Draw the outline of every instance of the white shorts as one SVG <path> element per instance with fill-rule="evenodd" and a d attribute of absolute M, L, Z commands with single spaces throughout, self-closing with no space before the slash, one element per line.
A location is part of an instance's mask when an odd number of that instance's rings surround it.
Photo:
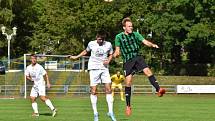
<path fill-rule="evenodd" d="M 32 97 L 45 96 L 46 96 L 46 89 L 45 85 L 36 86 L 34 85 L 31 90 L 30 96 Z"/>
<path fill-rule="evenodd" d="M 90 73 L 90 86 L 95 86 L 101 83 L 111 83 L 111 78 L 110 77 L 109 70 L 107 69 L 100 70 L 94 69 L 96 70 L 90 70 L 89 75 Z"/>

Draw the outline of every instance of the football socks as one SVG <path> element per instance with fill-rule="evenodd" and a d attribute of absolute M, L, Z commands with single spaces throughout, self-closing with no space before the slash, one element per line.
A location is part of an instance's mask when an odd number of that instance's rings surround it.
<path fill-rule="evenodd" d="M 31 104 L 33 105 L 32 106 L 34 113 L 38 113 L 38 106 L 36 102 L 35 102 Z"/>
<path fill-rule="evenodd" d="M 90 97 L 92 106 L 94 113 L 95 114 L 97 114 L 98 113 L 97 108 L 97 95 L 92 95 L 91 93 Z"/>
<path fill-rule="evenodd" d="M 112 94 L 106 94 L 106 99 L 108 106 L 109 113 L 111 113 L 112 115 L 113 111 L 113 98 Z"/>
<path fill-rule="evenodd" d="M 157 93 L 159 91 L 160 87 L 158 84 L 158 82 L 156 80 L 155 76 L 153 75 L 149 76 L 148 78 L 151 84 L 155 87 Z"/>
<path fill-rule="evenodd" d="M 48 99 L 46 100 L 45 101 L 46 105 L 52 110 L 54 110 L 55 109 L 50 100 Z"/>
<path fill-rule="evenodd" d="M 125 87 L 125 91 L 126 101 L 127 106 L 130 106 L 130 102 L 131 94 L 131 87 Z"/>

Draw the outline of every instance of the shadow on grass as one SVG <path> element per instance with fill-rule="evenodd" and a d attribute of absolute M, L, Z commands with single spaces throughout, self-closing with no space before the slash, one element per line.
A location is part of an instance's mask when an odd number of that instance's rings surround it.
<path fill-rule="evenodd" d="M 45 116 L 52 116 L 52 113 L 41 113 L 38 115 Z"/>

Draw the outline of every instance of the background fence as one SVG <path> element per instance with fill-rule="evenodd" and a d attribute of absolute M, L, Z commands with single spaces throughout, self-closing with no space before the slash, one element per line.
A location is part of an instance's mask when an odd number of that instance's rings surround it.
<path fill-rule="evenodd" d="M 47 94 L 50 95 L 57 95 L 55 96 L 62 95 L 85 95 L 90 93 L 90 86 L 88 85 L 51 85 L 53 86 L 49 89 L 47 89 Z M 25 89 L 24 90 L 24 85 L 1 85 L 0 88 L 0 94 L 1 96 L 16 97 L 24 97 Z M 150 85 L 133 85 L 132 88 L 132 94 L 155 94 L 156 92 L 154 88 Z M 160 85 L 166 89 L 166 93 L 176 93 L 177 89 L 176 90 L 176 85 Z M 105 86 L 102 85 L 98 86 L 98 93 L 104 93 L 104 87 Z M 29 95 L 32 85 L 27 85 L 27 95 Z M 115 93 L 119 93 L 119 90 L 117 89 L 115 89 Z"/>

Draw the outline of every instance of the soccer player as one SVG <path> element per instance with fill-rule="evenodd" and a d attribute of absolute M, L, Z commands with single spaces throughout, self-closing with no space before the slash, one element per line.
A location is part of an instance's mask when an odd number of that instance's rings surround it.
<path fill-rule="evenodd" d="M 111 86 L 112 90 L 112 95 L 114 98 L 114 90 L 115 88 L 119 88 L 120 89 L 120 93 L 121 99 L 123 102 L 124 100 L 123 92 L 122 83 L 125 79 L 124 75 L 122 75 L 120 71 L 117 71 L 117 73 L 111 76 L 112 84 Z"/>
<path fill-rule="evenodd" d="M 91 95 L 90 96 L 92 106 L 94 114 L 94 121 L 98 121 L 99 120 L 98 116 L 97 105 L 97 97 L 96 93 L 97 85 L 101 83 L 103 83 L 105 87 L 106 99 L 108 106 L 108 110 L 110 111 L 106 114 L 111 118 L 112 121 L 116 121 L 113 111 L 113 99 L 111 89 L 111 81 L 108 66 L 112 58 L 113 51 L 111 43 L 107 41 L 105 41 L 106 37 L 106 33 L 100 32 L 98 32 L 96 36 L 96 40 L 92 41 L 89 42 L 87 48 L 80 53 L 79 55 L 75 56 L 70 56 L 69 55 L 70 59 L 75 59 L 80 58 L 80 57 L 85 55 L 90 52 L 91 54 L 90 59 L 89 57 L 88 67 L 90 78 Z"/>
<path fill-rule="evenodd" d="M 142 44 L 146 45 L 146 46 L 155 48 L 159 48 L 158 45 L 154 44 L 151 42 L 145 39 L 144 39 L 142 35 L 136 32 L 133 32 L 133 27 L 132 22 L 130 18 L 124 18 L 122 22 L 123 27 L 124 31 L 116 35 L 115 40 L 115 51 L 113 55 L 114 57 L 118 57 L 121 54 L 123 58 L 124 63 L 123 66 L 125 73 L 125 78 L 126 76 L 125 83 L 125 87 L 126 105 L 126 115 L 129 116 L 131 115 L 131 102 L 130 100 L 131 96 L 131 92 L 132 78 L 135 72 L 141 71 L 145 72 L 144 73 L 148 78 L 150 82 L 155 88 L 159 97 L 162 97 L 165 92 L 165 89 L 161 88 L 160 87 L 155 77 L 152 72 L 148 66 L 145 62 L 143 57 L 140 55 L 139 51 Z"/>
<path fill-rule="evenodd" d="M 55 114 L 56 116 L 57 110 L 53 105 L 51 101 L 46 96 L 46 84 L 49 89 L 51 87 L 49 79 L 47 73 L 43 67 L 39 64 L 37 62 L 37 58 L 35 54 L 32 54 L 31 57 L 31 63 L 27 68 L 25 72 L 26 79 L 32 81 L 34 83 L 30 93 L 30 98 L 32 103 L 32 107 L 34 112 L 33 112 L 32 116 L 39 116 L 38 107 L 36 100 L 37 97 L 39 96 L 42 101 L 52 110 L 52 115 L 54 118 Z M 45 81 L 46 79 L 46 82 Z"/>

